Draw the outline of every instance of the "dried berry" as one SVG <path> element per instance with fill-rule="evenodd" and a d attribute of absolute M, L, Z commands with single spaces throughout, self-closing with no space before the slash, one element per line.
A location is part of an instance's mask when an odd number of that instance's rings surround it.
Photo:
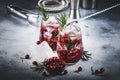
<path fill-rule="evenodd" d="M 80 65 L 77 70 L 74 72 L 78 72 L 82 71 L 82 67 Z"/>
<path fill-rule="evenodd" d="M 30 59 L 30 58 L 29 54 L 26 54 L 25 57 L 25 59 Z"/>
<path fill-rule="evenodd" d="M 82 71 L 82 67 L 80 67 L 82 66 L 78 67 L 78 71 Z"/>
<path fill-rule="evenodd" d="M 38 66 L 38 62 L 37 61 L 33 61 L 32 63 L 33 65 Z"/>
<path fill-rule="evenodd" d="M 104 68 L 100 68 L 100 72 L 103 73 L 105 71 Z"/>
<path fill-rule="evenodd" d="M 61 74 L 61 73 L 64 69 L 66 64 L 65 63 L 64 61 L 59 59 L 60 58 L 55 57 L 51 57 L 53 58 L 50 58 L 44 61 L 44 66 L 45 66 L 47 71 L 51 74 L 54 75 Z"/>

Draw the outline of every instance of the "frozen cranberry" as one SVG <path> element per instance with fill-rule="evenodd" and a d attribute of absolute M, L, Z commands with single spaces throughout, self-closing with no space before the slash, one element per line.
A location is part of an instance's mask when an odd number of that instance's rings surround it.
<path fill-rule="evenodd" d="M 29 54 L 26 54 L 25 57 L 25 59 L 30 59 L 30 58 Z"/>
<path fill-rule="evenodd" d="M 33 65 L 38 66 L 38 62 L 37 61 L 33 61 L 32 63 Z"/>

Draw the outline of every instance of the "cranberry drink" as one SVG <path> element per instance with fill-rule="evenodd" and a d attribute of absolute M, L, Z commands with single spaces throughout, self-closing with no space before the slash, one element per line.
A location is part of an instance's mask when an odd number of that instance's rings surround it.
<path fill-rule="evenodd" d="M 69 23 L 69 24 L 64 26 L 64 28 L 62 27 L 61 26 L 59 22 L 57 21 L 55 17 L 48 17 L 50 18 L 46 21 L 43 21 L 40 28 L 40 36 L 39 38 L 40 42 L 45 41 L 47 42 L 54 52 L 55 51 L 56 51 L 60 59 L 65 61 L 67 63 L 75 63 L 80 59 L 83 52 L 82 38 L 81 31 L 80 27 L 76 24 L 78 23 Z"/>

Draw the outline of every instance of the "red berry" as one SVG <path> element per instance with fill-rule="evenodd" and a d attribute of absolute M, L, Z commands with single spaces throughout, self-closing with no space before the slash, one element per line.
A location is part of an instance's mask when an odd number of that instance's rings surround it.
<path fill-rule="evenodd" d="M 52 49 L 52 50 L 56 50 L 57 46 L 57 42 L 51 41 L 50 40 L 49 44 Z"/>
<path fill-rule="evenodd" d="M 99 74 L 100 73 L 99 70 L 95 70 L 95 74 Z"/>
<path fill-rule="evenodd" d="M 41 32 L 46 31 L 47 31 L 46 27 L 45 26 L 41 26 Z"/>
<path fill-rule="evenodd" d="M 105 71 L 104 68 L 100 68 L 100 72 L 103 73 Z"/>
<path fill-rule="evenodd" d="M 42 41 L 37 41 L 36 43 L 38 46 L 41 42 Z"/>
<path fill-rule="evenodd" d="M 33 61 L 32 64 L 36 66 L 38 66 L 38 65 L 37 61 Z"/>
<path fill-rule="evenodd" d="M 25 59 L 30 59 L 30 58 L 29 54 L 26 54 L 25 57 Z"/>
<path fill-rule="evenodd" d="M 82 71 L 82 67 L 80 65 L 77 70 L 73 72 L 78 72 Z"/>
<path fill-rule="evenodd" d="M 82 66 L 78 67 L 78 71 L 82 71 L 82 67 L 80 67 Z"/>
<path fill-rule="evenodd" d="M 66 70 L 64 70 L 63 75 L 67 74 L 69 72 Z"/>
<path fill-rule="evenodd" d="M 69 36 L 70 35 L 66 34 L 65 35 L 61 37 L 61 42 L 68 42 L 69 40 Z"/>

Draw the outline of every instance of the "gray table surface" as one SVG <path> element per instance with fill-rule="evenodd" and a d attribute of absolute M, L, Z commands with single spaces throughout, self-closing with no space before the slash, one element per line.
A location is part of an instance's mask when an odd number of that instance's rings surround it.
<path fill-rule="evenodd" d="M 6 5 L 10 4 L 14 4 L 33 11 L 37 12 L 36 8 L 37 2 L 39 0 L 0 0 L 0 80 L 120 80 L 120 29 L 120 6 L 111 10 L 93 17 L 86 20 L 80 23 L 82 34 L 83 39 L 83 43 L 85 50 L 88 50 L 92 55 L 92 59 L 85 61 L 80 60 L 79 62 L 72 66 L 67 67 L 66 69 L 68 70 L 68 74 L 62 76 L 58 75 L 57 76 L 45 77 L 40 74 L 42 73 L 33 72 L 30 68 L 29 63 L 26 61 L 22 62 L 20 58 L 20 57 L 25 55 L 27 51 L 32 44 L 35 44 L 38 39 L 39 35 L 39 27 L 36 27 L 31 25 L 25 20 L 18 17 L 13 16 L 9 14 L 8 13 L 6 9 Z M 120 1 L 116 0 L 103 0 L 105 1 L 100 0 L 98 4 L 98 8 L 95 10 L 90 10 L 80 9 L 81 16 L 83 17 L 110 6 L 119 2 L 120 4 Z M 105 71 L 104 76 L 96 76 L 91 74 L 90 67 L 92 66 L 96 67 L 94 68 L 104 67 Z M 83 70 L 82 72 L 78 73 L 74 73 L 74 70 L 76 70 L 78 66 L 82 66 Z M 69 8 L 65 10 L 68 14 Z M 89 26 L 88 28 L 84 27 L 85 25 Z"/>

